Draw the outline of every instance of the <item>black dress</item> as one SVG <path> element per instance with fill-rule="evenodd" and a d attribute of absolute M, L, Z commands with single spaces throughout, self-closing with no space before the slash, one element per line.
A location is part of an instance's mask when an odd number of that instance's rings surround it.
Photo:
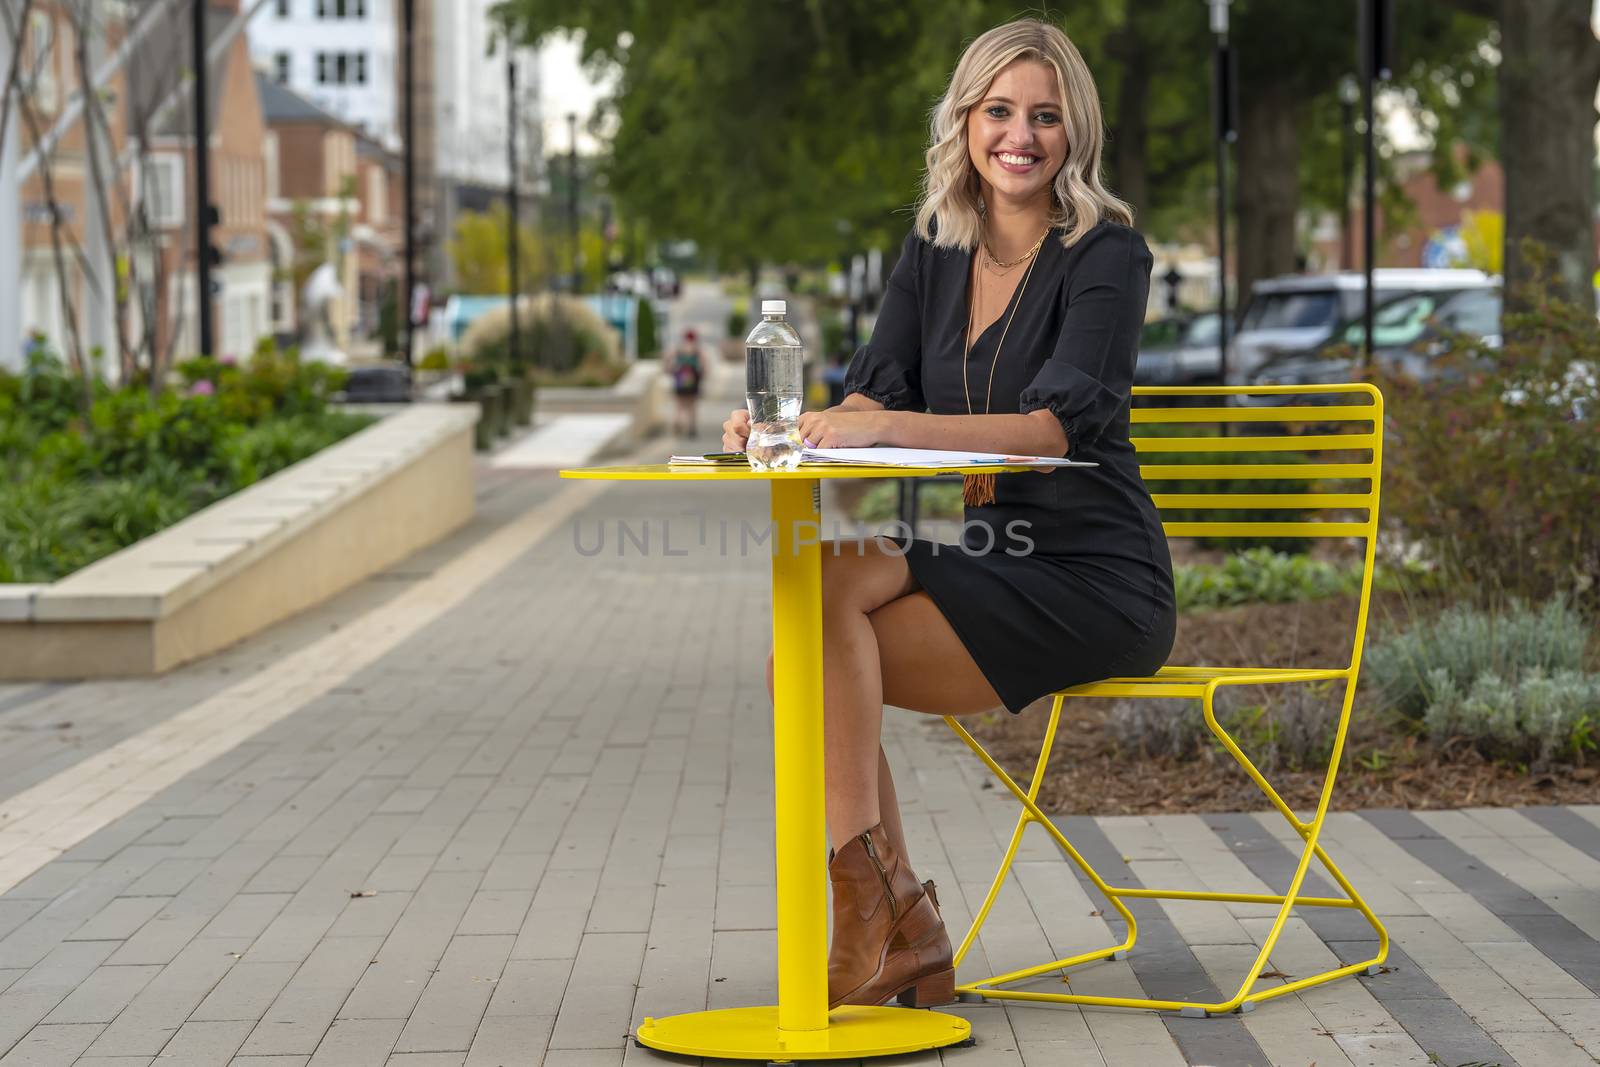
<path fill-rule="evenodd" d="M 1108 677 L 1146 675 L 1161 667 L 1172 647 L 1176 617 L 1171 562 L 1158 513 L 1141 479 L 1129 435 L 1130 394 L 1153 257 L 1141 235 L 1127 226 L 1104 221 L 1067 249 L 1056 230 L 1043 243 L 1025 290 L 1019 282 L 1010 307 L 976 340 L 966 366 L 973 413 L 982 414 L 999 337 L 1015 309 L 993 377 L 990 414 L 1051 410 L 1065 430 L 1069 458 L 1096 462 L 1098 467 L 998 475 L 994 504 L 967 508 L 962 541 L 958 547 L 922 540 L 904 542 L 912 575 L 942 611 L 1004 704 L 1012 713 L 1052 691 Z M 911 234 L 892 273 L 871 340 L 856 353 L 846 378 L 845 393 L 859 392 L 891 409 L 967 414 L 962 365 L 972 253 L 936 247 Z"/>

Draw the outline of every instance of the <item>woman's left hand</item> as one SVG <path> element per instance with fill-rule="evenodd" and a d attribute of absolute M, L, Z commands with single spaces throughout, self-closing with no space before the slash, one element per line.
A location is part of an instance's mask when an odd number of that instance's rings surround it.
<path fill-rule="evenodd" d="M 887 429 L 884 411 L 848 411 L 832 408 L 821 411 L 805 412 L 800 415 L 798 424 L 801 435 L 808 447 L 823 448 L 865 447 L 883 443 Z"/>

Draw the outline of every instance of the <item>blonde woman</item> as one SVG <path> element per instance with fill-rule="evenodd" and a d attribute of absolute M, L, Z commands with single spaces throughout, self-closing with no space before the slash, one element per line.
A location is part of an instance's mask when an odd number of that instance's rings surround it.
<path fill-rule="evenodd" d="M 938 715 L 966 715 L 1004 706 L 1013 713 L 1051 691 L 1109 676 L 1147 674 L 1163 664 L 1173 641 L 1175 609 L 1170 560 L 1156 508 L 1142 483 L 1129 438 L 1130 391 L 1152 260 L 1128 210 L 1100 181 L 1103 122 L 1094 81 L 1078 51 L 1055 26 L 1027 19 L 991 29 L 967 47 L 933 116 L 924 192 L 869 343 L 853 357 L 841 405 L 801 415 L 800 430 L 812 444 L 827 447 L 887 445 L 1065 456 L 1098 466 L 967 479 L 964 546 L 882 540 L 823 553 L 825 754 L 834 929 L 828 976 L 832 1004 L 940 1004 L 953 999 L 952 952 L 932 887 L 913 874 L 890 772 L 879 741 L 884 704 Z M 736 410 L 724 425 L 724 447 L 740 450 L 748 433 L 748 413 Z"/>

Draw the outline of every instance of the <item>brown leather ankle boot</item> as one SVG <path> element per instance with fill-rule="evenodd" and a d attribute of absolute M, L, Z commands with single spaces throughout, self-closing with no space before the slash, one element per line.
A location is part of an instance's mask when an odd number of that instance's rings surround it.
<path fill-rule="evenodd" d="M 897 997 L 909 1007 L 926 1007 L 955 1001 L 951 945 L 938 911 L 933 882 L 919 884 L 906 862 L 894 851 L 880 824 L 853 838 L 830 859 L 829 874 L 832 885 L 834 929 L 829 959 L 829 1008 L 844 1005 L 881 1005 Z"/>

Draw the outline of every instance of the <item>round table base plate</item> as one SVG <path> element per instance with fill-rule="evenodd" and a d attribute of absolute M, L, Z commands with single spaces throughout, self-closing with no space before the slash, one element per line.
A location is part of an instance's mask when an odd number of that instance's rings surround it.
<path fill-rule="evenodd" d="M 970 1022 L 960 1017 L 923 1010 L 883 1007 L 844 1006 L 831 1010 L 828 1029 L 815 1031 L 778 1031 L 776 1006 L 758 1006 L 698 1012 L 656 1019 L 646 1018 L 635 1033 L 641 1044 L 661 1051 L 692 1056 L 771 1061 L 845 1059 L 908 1053 L 955 1044 L 970 1037 Z"/>

